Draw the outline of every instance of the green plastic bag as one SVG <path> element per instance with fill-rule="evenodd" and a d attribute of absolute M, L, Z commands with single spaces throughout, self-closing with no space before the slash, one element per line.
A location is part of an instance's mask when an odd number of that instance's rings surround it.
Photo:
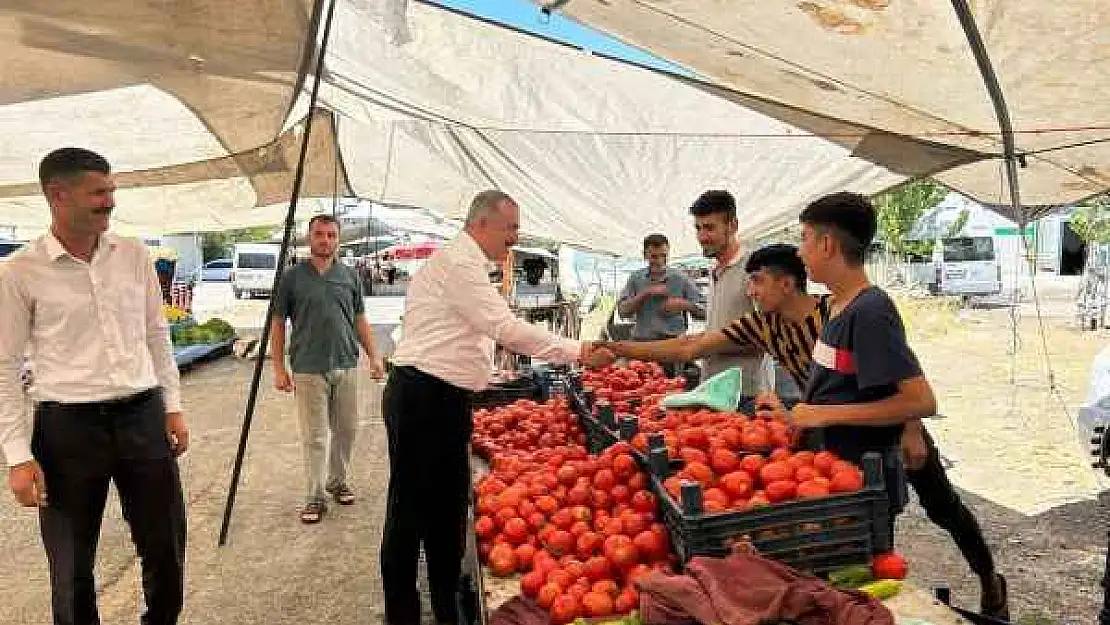
<path fill-rule="evenodd" d="M 717 374 L 703 382 L 694 390 L 683 393 L 670 395 L 664 398 L 662 404 L 663 408 L 699 408 L 703 407 L 720 412 L 736 411 L 739 396 L 742 389 L 742 376 L 740 368 L 731 368 Z"/>

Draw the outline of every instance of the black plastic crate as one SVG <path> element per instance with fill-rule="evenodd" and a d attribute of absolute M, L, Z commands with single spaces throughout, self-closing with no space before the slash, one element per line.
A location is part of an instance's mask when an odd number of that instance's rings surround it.
<path fill-rule="evenodd" d="M 663 486 L 663 479 L 673 471 L 664 449 L 654 448 L 650 460 L 653 466 L 651 482 L 660 502 L 660 509 L 677 553 L 683 562 L 695 556 L 723 556 L 728 554 L 733 540 L 748 540 L 764 555 L 800 570 L 823 574 L 843 566 L 868 563 L 874 554 L 889 551 L 892 546 L 889 504 L 880 454 L 867 453 L 863 461 L 865 485 L 860 491 L 817 499 L 790 501 L 752 510 L 707 513 L 701 508 L 702 487 L 694 483 L 683 483 L 681 502 L 675 501 Z"/>

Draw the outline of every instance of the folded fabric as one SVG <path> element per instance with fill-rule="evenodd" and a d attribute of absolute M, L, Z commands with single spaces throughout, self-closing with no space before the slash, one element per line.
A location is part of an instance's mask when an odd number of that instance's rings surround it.
<path fill-rule="evenodd" d="M 752 553 L 736 553 L 725 558 L 694 557 L 688 564 L 686 575 L 669 575 L 657 572 L 640 578 L 636 583 L 641 595 L 641 614 L 644 623 L 654 625 L 688 625 L 693 622 L 708 625 L 753 625 L 789 621 L 802 625 L 894 625 L 894 616 L 880 601 L 858 592 L 836 590 L 822 580 Z"/>

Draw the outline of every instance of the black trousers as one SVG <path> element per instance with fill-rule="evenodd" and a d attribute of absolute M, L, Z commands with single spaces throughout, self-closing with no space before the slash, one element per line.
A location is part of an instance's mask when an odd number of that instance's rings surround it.
<path fill-rule="evenodd" d="M 31 450 L 44 471 L 49 506 L 40 509 L 40 529 L 49 564 L 54 625 L 99 625 L 93 570 L 109 482 L 114 482 L 142 567 L 142 580 L 147 609 L 140 621 L 145 625 L 171 625 L 176 623 L 183 603 L 186 526 L 185 508 L 177 466 L 165 434 L 165 408 L 160 390 L 149 390 L 121 400 L 79 404 L 43 402 L 36 406 Z"/>
<path fill-rule="evenodd" d="M 465 545 L 466 516 L 471 486 L 470 482 L 468 444 L 471 432 L 471 393 L 410 367 L 394 367 L 384 392 L 383 408 L 388 440 L 390 472 L 386 518 L 380 556 L 385 605 L 386 622 L 391 625 L 417 625 L 420 621 L 420 603 L 417 587 L 419 550 L 422 543 L 426 558 L 433 613 L 439 623 L 454 623 L 458 620 L 456 597 Z"/>
<path fill-rule="evenodd" d="M 924 436 L 928 451 L 927 459 L 920 469 L 907 471 L 907 480 L 917 494 L 920 502 L 930 520 L 950 534 L 973 572 L 980 577 L 986 577 L 994 573 L 994 562 L 977 520 L 963 502 L 948 479 L 937 448 L 933 439 L 926 430 Z"/>

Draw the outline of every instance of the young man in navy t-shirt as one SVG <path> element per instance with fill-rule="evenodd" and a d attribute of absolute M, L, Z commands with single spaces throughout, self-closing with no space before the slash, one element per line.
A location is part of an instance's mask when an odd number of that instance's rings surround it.
<path fill-rule="evenodd" d="M 889 459 L 898 459 L 904 428 L 923 429 L 919 419 L 935 415 L 937 407 L 933 391 L 907 341 L 903 322 L 892 299 L 881 289 L 870 283 L 864 268 L 865 254 L 878 228 L 872 203 L 861 195 L 845 192 L 826 196 L 810 204 L 801 214 L 802 238 L 798 253 L 811 279 L 827 286 L 832 298 L 828 318 L 813 349 L 811 370 L 801 403 L 790 410 L 793 423 L 822 434 L 825 446 L 844 458 L 858 463 L 866 452 L 877 452 Z M 1007 616 L 1005 580 L 989 566 L 983 570 L 983 607 L 985 613 Z M 900 472 L 887 472 L 892 515 L 902 510 Z M 945 478 L 942 483 L 915 483 L 915 488 L 952 489 Z M 906 436 L 906 440 L 928 447 L 923 430 L 920 436 Z"/>

